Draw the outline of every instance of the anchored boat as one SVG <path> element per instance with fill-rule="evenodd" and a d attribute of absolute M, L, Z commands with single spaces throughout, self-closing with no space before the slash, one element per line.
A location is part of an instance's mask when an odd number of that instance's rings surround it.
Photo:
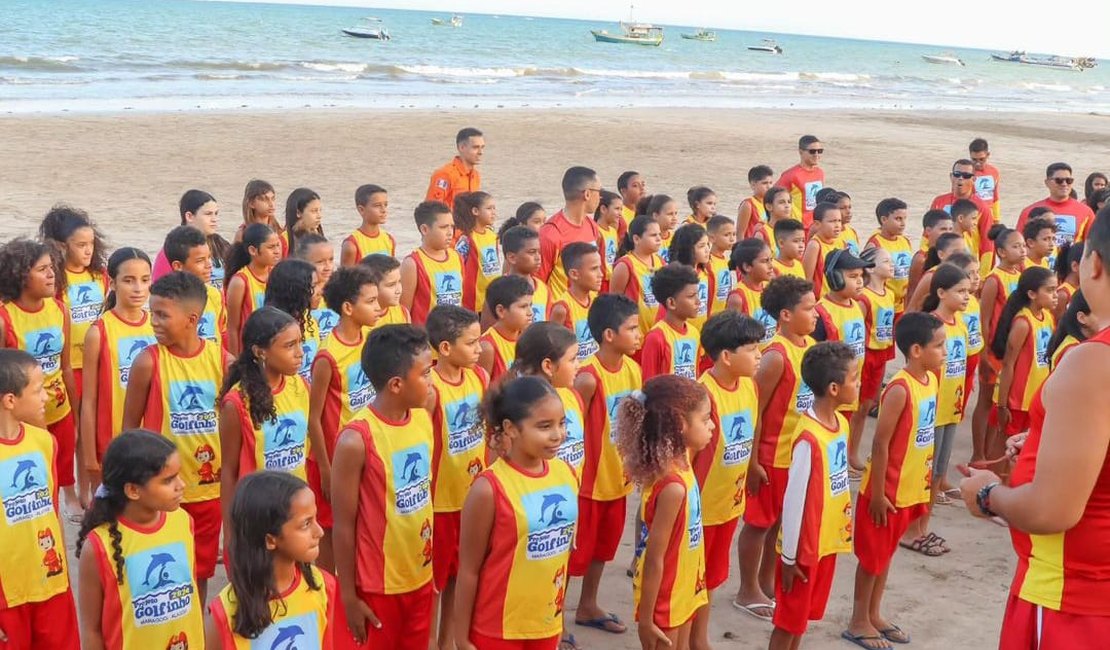
<path fill-rule="evenodd" d="M 783 54 L 783 48 L 777 44 L 777 42 L 773 39 L 766 39 L 762 39 L 761 44 L 747 46 L 747 50 L 776 54 Z"/>
<path fill-rule="evenodd" d="M 991 54 L 992 60 L 1000 62 L 1008 62 L 1062 70 L 1083 71 L 1097 66 L 1097 61 L 1091 57 L 1036 56 L 1027 54 L 1023 51 L 1012 51 L 1009 55 Z"/>
<path fill-rule="evenodd" d="M 682 33 L 680 34 L 683 39 L 705 42 L 714 42 L 718 40 L 716 32 L 708 30 L 704 28 L 700 28 L 694 33 Z"/>
<path fill-rule="evenodd" d="M 455 28 L 461 27 L 463 20 L 461 16 L 456 14 L 449 19 L 433 18 L 430 20 L 434 26 L 445 26 Z"/>
<path fill-rule="evenodd" d="M 664 38 L 663 33 L 663 28 L 643 23 L 620 23 L 621 33 L 611 33 L 606 30 L 590 30 L 596 42 L 631 44 L 646 46 L 658 46 L 662 44 Z"/>
<path fill-rule="evenodd" d="M 925 54 L 921 55 L 922 59 L 927 62 L 935 64 L 940 64 L 955 65 L 963 67 L 965 64 L 962 60 L 953 54 L 949 53 L 942 53 L 940 54 Z"/>

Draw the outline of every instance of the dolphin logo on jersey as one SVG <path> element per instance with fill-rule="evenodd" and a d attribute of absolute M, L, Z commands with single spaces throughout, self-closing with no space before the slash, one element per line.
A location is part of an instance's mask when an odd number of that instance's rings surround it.
<path fill-rule="evenodd" d="M 838 470 L 846 467 L 848 462 L 847 459 L 847 448 L 845 440 L 837 440 L 836 442 L 833 460 L 833 469 Z"/>
<path fill-rule="evenodd" d="M 729 434 L 730 441 L 736 443 L 743 442 L 744 437 L 744 433 L 747 427 L 747 418 L 742 414 L 736 416 L 733 420 Z"/>
<path fill-rule="evenodd" d="M 865 337 L 864 329 L 862 323 L 856 321 L 851 324 L 848 334 L 848 341 L 863 341 Z"/>
<path fill-rule="evenodd" d="M 360 388 L 368 384 L 369 382 L 368 378 L 364 371 L 360 368 L 358 372 L 355 376 L 353 383 L 354 384 L 353 388 L 356 389 Z"/>
<path fill-rule="evenodd" d="M 406 455 L 401 475 L 406 484 L 415 482 L 421 478 L 421 465 L 422 457 L 420 453 L 413 452 Z"/>
<path fill-rule="evenodd" d="M 497 256 L 496 249 L 493 248 L 489 248 L 483 251 L 483 267 L 489 267 L 497 265 Z"/>
<path fill-rule="evenodd" d="M 321 331 L 329 331 L 335 328 L 336 322 L 335 323 L 336 316 L 333 311 L 327 310 L 326 311 L 322 311 L 317 319 L 317 323 Z"/>
<path fill-rule="evenodd" d="M 297 650 L 295 643 L 297 638 L 305 635 L 304 631 L 299 625 L 289 625 L 287 626 L 279 627 L 279 631 L 270 646 L 270 650 Z"/>
<path fill-rule="evenodd" d="M 22 460 L 17 463 L 13 476 L 11 487 L 23 490 L 29 489 L 38 485 L 38 482 L 33 472 L 37 467 L 36 463 L 31 460 Z M 22 485 L 19 484 L 22 477 Z"/>
<path fill-rule="evenodd" d="M 692 363 L 693 347 L 689 342 L 682 342 L 679 347 L 678 357 L 676 363 L 681 364 L 687 364 Z"/>
<path fill-rule="evenodd" d="M 558 524 L 567 522 L 562 513 L 560 507 L 562 503 L 566 502 L 566 498 L 560 494 L 549 494 L 544 497 L 541 506 L 541 511 L 540 522 L 552 526 Z"/>
<path fill-rule="evenodd" d="M 75 305 L 82 305 L 92 303 L 93 299 L 91 295 L 91 287 L 87 285 L 83 285 L 78 288 L 74 301 Z"/>
<path fill-rule="evenodd" d="M 290 418 L 281 418 L 275 430 L 273 439 L 276 444 L 280 446 L 284 446 L 292 444 L 294 440 L 292 433 L 293 428 L 297 425 L 296 421 Z"/>
<path fill-rule="evenodd" d="M 204 396 L 204 391 L 199 387 L 188 383 L 178 399 L 178 407 L 188 410 L 202 410 L 203 406 L 200 404 L 199 397 Z"/>
<path fill-rule="evenodd" d="M 934 400 L 930 400 L 924 413 L 924 420 L 927 422 L 935 422 L 936 410 L 936 403 Z"/>
<path fill-rule="evenodd" d="M 452 421 L 451 425 L 453 429 L 458 430 L 468 429 L 473 426 L 477 418 L 477 414 L 469 402 L 463 402 L 459 407 Z"/>
<path fill-rule="evenodd" d="M 154 553 L 151 557 L 143 584 L 150 587 L 152 591 L 173 583 L 166 568 L 171 564 L 175 562 L 174 556 L 168 553 Z M 151 585 L 152 576 L 157 579 L 156 583 Z"/>
<path fill-rule="evenodd" d="M 136 355 L 144 350 L 148 346 L 148 342 L 144 340 L 138 340 L 133 343 L 126 356 L 127 361 L 132 361 Z"/>
<path fill-rule="evenodd" d="M 455 277 L 449 274 L 441 276 L 440 286 L 439 290 L 442 292 L 453 292 L 457 290 L 455 287 Z"/>
<path fill-rule="evenodd" d="M 55 334 L 51 332 L 43 332 L 39 334 L 35 344 L 36 355 L 42 355 L 54 353 L 53 345 L 56 338 Z"/>
<path fill-rule="evenodd" d="M 965 354 L 963 341 L 957 339 L 952 342 L 950 354 L 956 357 L 961 357 Z"/>

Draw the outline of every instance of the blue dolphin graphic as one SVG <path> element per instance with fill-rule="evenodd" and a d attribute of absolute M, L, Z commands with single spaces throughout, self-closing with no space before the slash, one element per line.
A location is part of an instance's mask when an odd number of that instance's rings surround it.
<path fill-rule="evenodd" d="M 964 345 L 963 341 L 959 340 L 953 340 L 952 345 L 951 354 L 955 356 L 960 357 L 964 356 Z"/>
<path fill-rule="evenodd" d="M 853 322 L 849 330 L 848 337 L 848 341 L 863 341 L 865 337 L 864 334 L 864 329 L 862 323 L 857 322 Z"/>
<path fill-rule="evenodd" d="M 473 423 L 473 410 L 470 403 L 464 402 L 460 406 L 452 422 L 452 427 L 457 430 L 471 427 Z"/>
<path fill-rule="evenodd" d="M 199 410 L 203 408 L 200 403 L 199 399 L 204 393 L 200 387 L 191 384 L 187 384 L 178 400 L 178 407 L 190 410 Z"/>
<path fill-rule="evenodd" d="M 53 351 L 53 343 L 56 337 L 52 332 L 43 332 L 37 337 L 35 345 L 35 354 L 40 355 L 49 353 Z"/>
<path fill-rule="evenodd" d="M 335 315 L 330 311 L 323 311 L 317 321 L 318 325 L 321 330 L 329 330 L 334 328 L 335 324 Z"/>
<path fill-rule="evenodd" d="M 166 567 L 175 562 L 174 556 L 168 553 L 156 553 L 151 556 L 151 561 L 148 566 L 143 584 L 145 586 L 150 586 L 153 590 L 172 583 L 166 571 Z M 156 577 L 157 581 L 154 585 L 150 585 L 150 581 L 152 577 Z"/>
<path fill-rule="evenodd" d="M 452 275 L 446 275 L 441 277 L 440 291 L 449 292 L 455 291 L 455 277 Z"/>
<path fill-rule="evenodd" d="M 360 368 L 354 379 L 353 384 L 354 384 L 353 388 L 357 389 L 362 387 L 369 383 L 368 378 L 364 371 Z"/>
<path fill-rule="evenodd" d="M 543 523 L 546 517 L 548 525 L 553 525 L 569 521 L 562 515 L 560 507 L 562 503 L 566 502 L 566 498 L 559 493 L 545 495 L 541 505 L 540 522 Z"/>
<path fill-rule="evenodd" d="M 297 625 L 289 625 L 287 626 L 279 627 L 278 632 L 271 645 L 269 650 L 296 650 L 294 644 L 297 638 L 305 635 L 304 629 Z"/>
<path fill-rule="evenodd" d="M 209 338 L 211 335 L 211 333 L 207 331 L 207 319 L 202 317 L 198 322 L 197 333 L 199 337 L 204 338 Z"/>
<path fill-rule="evenodd" d="M 75 304 L 81 305 L 93 302 L 90 294 L 91 290 L 91 287 L 87 285 L 78 286 L 77 294 L 75 298 Z"/>
<path fill-rule="evenodd" d="M 140 340 L 134 342 L 128 352 L 126 359 L 130 361 L 139 353 L 143 351 L 149 344 L 146 340 Z"/>
<path fill-rule="evenodd" d="M 495 249 L 491 248 L 487 249 L 483 252 L 483 263 L 487 265 L 492 265 L 496 264 L 497 260 L 497 254 Z"/>
<path fill-rule="evenodd" d="M 841 468 L 846 467 L 848 463 L 847 458 L 847 447 L 845 441 L 838 439 L 834 453 L 833 466 L 836 468 Z"/>
<path fill-rule="evenodd" d="M 420 475 L 422 457 L 420 453 L 412 452 L 406 455 L 405 460 L 401 474 L 403 479 L 407 484 L 415 481 L 420 478 L 421 474 Z"/>
<path fill-rule="evenodd" d="M 935 401 L 930 401 L 927 408 L 925 412 L 925 417 L 926 421 L 935 421 L 936 407 Z"/>
<path fill-rule="evenodd" d="M 692 362 L 693 346 L 687 342 L 683 342 L 679 348 L 678 358 L 676 363 L 683 364 L 688 364 Z"/>
<path fill-rule="evenodd" d="M 741 442 L 743 439 L 743 435 L 746 428 L 747 420 L 744 415 L 738 415 L 733 421 L 729 435 L 729 439 L 733 442 Z"/>
<path fill-rule="evenodd" d="M 24 490 L 35 487 L 38 483 L 33 473 L 37 466 L 35 462 L 31 460 L 20 460 L 17 464 L 10 487 Z M 22 486 L 19 482 L 22 476 Z"/>
<path fill-rule="evenodd" d="M 298 425 L 296 421 L 290 418 L 281 418 L 275 430 L 273 439 L 276 444 L 280 446 L 291 445 L 294 441 L 292 434 L 292 429 Z"/>

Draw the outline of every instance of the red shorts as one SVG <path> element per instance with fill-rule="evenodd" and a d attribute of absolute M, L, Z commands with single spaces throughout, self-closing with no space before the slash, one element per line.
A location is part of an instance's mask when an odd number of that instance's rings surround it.
<path fill-rule="evenodd" d="M 427 650 L 431 639 L 431 629 L 435 600 L 435 593 L 432 582 L 430 581 L 424 586 L 412 591 L 398 594 L 371 594 L 359 591 L 357 596 L 369 606 L 381 623 L 381 628 L 367 627 L 367 641 L 361 645 L 355 644 L 351 639 L 349 630 L 344 633 L 348 643 L 347 647 L 362 650 Z"/>
<path fill-rule="evenodd" d="M 1110 639 L 1110 616 L 1078 615 L 1056 611 L 1033 604 L 1010 594 L 1006 607 L 998 650 L 1052 650 L 1058 648 L 1081 648 L 1104 647 L 1094 639 Z"/>
<path fill-rule="evenodd" d="M 1001 370 L 1001 361 L 996 358 L 990 353 L 988 349 L 984 348 L 984 351 L 980 355 L 981 359 L 979 368 L 980 370 L 980 389 L 982 390 L 984 385 L 988 385 L 992 386 L 996 384 Z"/>
<path fill-rule="evenodd" d="M 83 368 L 73 368 L 74 381 L 75 385 L 74 390 L 75 395 L 70 395 L 70 403 L 75 405 L 80 404 L 83 393 Z"/>
<path fill-rule="evenodd" d="M 560 639 L 560 635 L 539 639 L 516 640 L 500 639 L 485 636 L 471 630 L 469 638 L 470 642 L 479 650 L 556 650 Z"/>
<path fill-rule="evenodd" d="M 745 511 L 743 517 L 745 523 L 760 528 L 769 528 L 779 521 L 781 517 L 784 496 L 788 477 L 789 468 L 782 468 L 766 467 L 769 483 L 762 485 L 757 494 L 747 493 Z"/>
<path fill-rule="evenodd" d="M 1010 420 L 1005 428 L 1004 433 L 1007 437 L 1015 435 L 1029 430 L 1031 423 L 1029 411 L 1010 409 Z M 997 406 L 992 406 L 989 417 L 989 424 L 992 426 L 998 426 L 998 411 Z"/>
<path fill-rule="evenodd" d="M 72 593 L 68 588 L 65 592 L 58 594 L 43 602 L 28 603 L 18 606 L 0 610 L 0 627 L 8 638 L 7 642 L 0 642 L 0 648 L 15 650 L 27 650 L 48 648 L 52 650 L 80 650 L 79 630 L 75 605 Z"/>
<path fill-rule="evenodd" d="M 870 501 L 869 497 L 861 493 L 857 500 L 853 536 L 854 552 L 862 569 L 869 574 L 876 576 L 880 575 L 886 571 L 898 547 L 899 542 L 911 523 L 928 512 L 928 504 L 924 503 L 898 509 L 892 513 L 887 513 L 887 524 L 884 528 L 877 526 L 872 519 L 869 511 Z"/>
<path fill-rule="evenodd" d="M 48 431 L 54 438 L 57 444 L 57 454 L 55 462 L 55 469 L 59 487 L 70 487 L 76 484 L 74 470 L 75 464 L 76 442 L 76 425 L 72 409 L 68 414 L 58 421 L 47 426 Z"/>
<path fill-rule="evenodd" d="M 888 361 L 894 358 L 894 346 L 883 350 L 866 349 L 864 362 L 861 374 L 861 380 L 859 394 L 859 401 L 873 401 L 878 398 L 882 383 L 885 376 L 885 368 Z"/>
<path fill-rule="evenodd" d="M 810 620 L 819 620 L 823 618 L 830 593 L 836 568 L 836 554 L 821 557 L 816 567 L 802 567 L 807 580 L 795 579 L 790 593 L 784 593 L 782 586 L 782 561 L 776 561 L 775 598 L 775 607 L 772 621 L 774 626 L 796 636 L 804 635 Z"/>
<path fill-rule="evenodd" d="M 710 592 L 726 582 L 728 578 L 732 554 L 732 543 L 739 521 L 739 517 L 724 523 L 704 526 L 705 570 L 706 587 Z"/>
<path fill-rule="evenodd" d="M 192 517 L 195 541 L 195 575 L 198 580 L 205 580 L 214 576 L 216 566 L 222 521 L 221 503 L 219 498 L 206 501 L 181 504 L 182 509 Z"/>
<path fill-rule="evenodd" d="M 315 496 L 315 500 L 317 508 L 317 522 L 322 528 L 329 529 L 333 528 L 333 514 L 331 506 L 327 499 L 325 498 L 321 483 L 321 478 L 318 465 L 313 459 L 309 458 L 306 462 L 306 469 L 307 481 Z"/>
<path fill-rule="evenodd" d="M 982 355 L 982 353 L 976 353 L 967 359 L 965 382 L 964 396 L 962 412 L 967 413 L 966 407 L 973 389 L 974 382 L 977 376 L 977 372 Z"/>
<path fill-rule="evenodd" d="M 452 512 L 435 512 L 433 522 L 433 538 L 432 542 L 433 554 L 433 579 L 436 591 L 442 592 L 449 580 L 458 575 L 459 545 L 461 518 L 461 510 Z"/>
<path fill-rule="evenodd" d="M 593 561 L 609 562 L 614 559 L 622 535 L 626 517 L 626 497 L 608 501 L 599 501 L 579 496 L 579 513 L 575 543 L 570 555 L 568 573 L 572 576 L 583 576 Z"/>

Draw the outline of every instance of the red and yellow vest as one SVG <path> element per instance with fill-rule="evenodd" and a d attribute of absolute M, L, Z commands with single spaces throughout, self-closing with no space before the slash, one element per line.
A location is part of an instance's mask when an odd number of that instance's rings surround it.
<path fill-rule="evenodd" d="M 407 309 L 401 305 L 394 305 L 385 309 L 374 325 L 370 330 L 373 330 L 385 325 L 400 324 L 409 324 L 413 321 L 411 315 Z"/>
<path fill-rule="evenodd" d="M 652 293 L 651 282 L 654 271 L 665 264 L 659 256 L 653 253 L 650 263 L 643 262 L 633 252 L 618 258 L 617 265 L 624 264 L 628 266 L 629 279 L 623 294 L 637 302 L 641 334 L 646 334 L 656 320 L 659 304 Z"/>
<path fill-rule="evenodd" d="M 582 304 L 573 296 L 566 292 L 554 305 L 562 305 L 566 311 L 567 317 L 563 325 L 575 333 L 578 345 L 577 359 L 581 362 L 596 353 L 598 349 L 598 343 L 594 338 L 588 326 L 588 319 L 589 309 L 596 295 L 591 292 L 585 305 Z"/>
<path fill-rule="evenodd" d="M 111 440 L 122 431 L 123 409 L 131 365 L 145 348 L 156 343 L 148 314 L 144 312 L 137 324 L 126 321 L 112 310 L 104 313 L 93 326 L 98 333 L 100 354 L 94 366 L 97 370 L 96 444 L 97 458 L 101 458 Z"/>
<path fill-rule="evenodd" d="M 892 239 L 883 236 L 880 232 L 875 232 L 868 241 L 868 245 L 873 245 L 890 252 L 894 269 L 894 276 L 886 281 L 886 289 L 893 292 L 895 309 L 898 315 L 905 310 L 906 295 L 908 288 L 909 271 L 912 261 L 914 250 L 908 239 L 903 235 L 899 235 Z"/>
<path fill-rule="evenodd" d="M 1015 410 L 1028 411 L 1035 395 L 1040 389 L 1050 372 L 1048 345 L 1051 339 L 1054 327 L 1053 315 L 1047 310 L 1043 310 L 1040 318 L 1036 317 L 1029 308 L 1023 308 L 1015 318 L 1015 322 L 1020 319 L 1025 320 L 1030 327 L 1030 331 L 1019 353 L 1015 364 L 1012 384 L 1008 400 L 1009 408 Z"/>
<path fill-rule="evenodd" d="M 5 327 L 5 347 L 24 350 L 35 358 L 44 374 L 44 387 L 48 396 L 45 410 L 46 424 L 53 424 L 65 418 L 71 411 L 71 403 L 63 379 L 62 357 L 69 335 L 62 304 L 56 299 L 46 299 L 37 311 L 26 311 L 15 302 L 0 303 L 0 317 Z"/>
<path fill-rule="evenodd" d="M 852 254 L 858 256 L 861 250 L 858 232 L 850 224 L 843 224 L 842 228 L 842 232 L 838 239 L 839 247 L 849 250 Z"/>
<path fill-rule="evenodd" d="M 971 294 L 967 308 L 960 315 L 966 327 L 968 336 L 967 345 L 968 357 L 970 358 L 981 353 L 985 345 L 982 328 L 981 313 L 981 306 L 978 297 Z"/>
<path fill-rule="evenodd" d="M 585 456 L 585 428 L 584 409 L 581 398 L 573 388 L 559 387 L 556 390 L 563 405 L 565 417 L 566 436 L 557 453 L 557 458 L 564 461 L 574 469 L 576 474 L 580 474 Z"/>
<path fill-rule="evenodd" d="M 828 295 L 829 291 L 825 276 L 825 260 L 832 251 L 841 249 L 841 243 L 839 239 L 828 242 L 824 241 L 821 237 L 814 235 L 810 241 L 815 242 L 818 246 L 818 255 L 812 280 L 814 287 L 814 294 L 819 300 Z"/>
<path fill-rule="evenodd" d="M 805 275 L 804 267 L 799 260 L 794 260 L 789 264 L 780 260 L 777 257 L 772 259 L 772 267 L 776 278 L 786 275 L 793 276 L 805 280 Z"/>
<path fill-rule="evenodd" d="M 698 481 L 704 509 L 702 522 L 707 526 L 719 525 L 735 519 L 742 515 L 745 505 L 745 482 L 748 464 L 752 453 L 754 432 L 758 410 L 757 388 L 752 377 L 741 377 L 734 388 L 723 387 L 712 373 L 707 371 L 698 380 L 706 389 L 710 398 L 711 414 L 715 427 L 709 445 L 694 457 L 693 468 Z"/>
<path fill-rule="evenodd" d="M 516 350 L 516 338 L 511 339 L 500 333 L 496 328 L 491 326 L 482 336 L 480 340 L 485 341 L 493 347 L 494 359 L 490 374 L 490 383 L 498 381 L 514 363 Z"/>
<path fill-rule="evenodd" d="M 774 351 L 783 356 L 783 374 L 759 417 L 761 418 L 761 434 L 760 445 L 756 452 L 759 463 L 765 467 L 790 468 L 793 445 L 793 434 L 800 416 L 812 407 L 814 400 L 813 391 L 801 380 L 801 360 L 806 350 L 814 344 L 813 338 L 805 337 L 803 345 L 797 346 L 780 334 L 775 335 L 764 354 Z"/>
<path fill-rule="evenodd" d="M 800 416 L 794 435 L 794 447 L 802 440 L 808 441 L 811 458 L 810 473 L 807 483 L 806 497 L 797 555 L 797 565 L 815 567 L 821 558 L 834 554 L 852 552 L 852 501 L 849 487 L 847 450 L 848 422 L 840 412 L 836 413 L 837 431 L 830 430 L 807 411 Z"/>
<path fill-rule="evenodd" d="M 346 629 L 336 630 L 332 628 L 335 608 L 339 606 L 336 580 L 331 574 L 310 565 L 318 589 L 312 589 L 298 568 L 293 582 L 288 589 L 271 602 L 272 623 L 253 639 L 244 638 L 234 633 L 233 624 L 237 611 L 237 601 L 232 585 L 226 585 L 209 607 L 219 637 L 225 650 L 246 650 L 275 648 L 282 650 L 300 647 L 309 647 L 321 650 L 332 650 L 334 634 L 350 634 Z"/>
<path fill-rule="evenodd" d="M 265 296 L 268 280 L 259 279 L 248 266 L 241 269 L 235 273 L 232 279 L 238 277 L 243 281 L 245 286 L 240 313 L 240 336 L 250 315 L 255 311 L 262 308 L 265 302 Z"/>
<path fill-rule="evenodd" d="M 685 323 L 685 331 L 678 331 L 665 320 L 659 320 L 651 329 L 645 339 L 642 354 L 643 370 L 647 379 L 663 374 L 671 374 L 693 380 L 697 377 L 698 368 L 702 353 L 699 330 L 689 321 Z"/>
<path fill-rule="evenodd" d="M 335 331 L 323 342 L 314 364 L 325 363 L 331 365 L 331 375 L 323 410 L 321 414 L 321 426 L 329 459 L 333 456 L 339 432 L 357 413 L 374 399 L 377 394 L 361 366 L 361 354 L 367 334 L 361 332 L 358 341 L 351 344 L 345 343 Z"/>
<path fill-rule="evenodd" d="M 868 335 L 866 349 L 879 351 L 891 349 L 894 343 L 893 338 L 894 315 L 896 311 L 893 292 L 884 285 L 884 292 L 880 294 L 866 285 L 859 300 L 868 304 L 869 308 L 865 315 Z"/>
<path fill-rule="evenodd" d="M 227 334 L 227 319 L 223 292 L 211 285 L 206 285 L 207 293 L 207 299 L 205 308 L 198 322 L 197 332 L 199 337 L 213 342 L 222 347 L 226 346 L 224 339 Z"/>
<path fill-rule="evenodd" d="M 384 230 L 379 228 L 379 234 L 373 237 L 365 234 L 358 228 L 346 238 L 345 242 L 349 242 L 354 246 L 356 254 L 356 263 L 371 254 L 385 254 L 394 258 L 396 245 L 393 236 Z"/>
<path fill-rule="evenodd" d="M 69 313 L 70 321 L 69 341 L 70 345 L 70 361 L 73 369 L 78 370 L 83 368 L 83 352 L 86 332 L 101 315 L 104 306 L 107 289 L 107 278 L 103 273 L 97 274 L 90 271 L 74 272 L 66 268 L 64 272 L 66 276 L 67 284 L 65 289 L 60 295 L 65 310 Z"/>
<path fill-rule="evenodd" d="M 604 284 L 603 291 L 607 286 L 612 274 L 612 270 L 617 260 L 620 243 L 619 228 L 615 226 L 608 228 L 598 224 L 598 230 L 601 237 L 601 242 L 605 250 L 601 250 L 602 255 L 603 279 Z"/>
<path fill-rule="evenodd" d="M 777 321 L 762 308 L 762 295 L 763 287 L 753 288 L 742 280 L 737 282 L 732 293 L 738 296 L 741 301 L 741 312 L 760 322 L 764 327 L 764 335 L 760 342 L 761 348 L 765 348 L 774 336 L 777 329 Z"/>
<path fill-rule="evenodd" d="M 964 415 L 963 410 L 967 400 L 964 394 L 968 364 L 968 333 L 964 319 L 958 315 L 951 322 L 943 319 L 946 341 L 946 357 L 944 365 L 939 375 L 939 391 L 935 424 L 941 426 L 960 423 Z"/>
<path fill-rule="evenodd" d="M 534 323 L 546 321 L 552 304 L 552 295 L 548 284 L 541 279 L 532 275 L 529 279 L 534 289 L 533 294 L 532 307 L 533 317 L 532 322 Z"/>
<path fill-rule="evenodd" d="M 1070 334 L 1067 334 L 1062 340 L 1053 354 L 1051 360 L 1051 369 L 1054 371 L 1058 366 L 1065 354 L 1081 342 Z"/>
<path fill-rule="evenodd" d="M 459 383 L 451 383 L 434 370 L 431 376 L 436 403 L 430 415 L 435 433 L 432 458 L 431 485 L 434 512 L 456 512 L 461 510 L 468 491 L 476 476 L 485 469 L 486 445 L 480 410 L 481 402 L 488 385 L 488 378 L 482 368 L 463 368 Z"/>
<path fill-rule="evenodd" d="M 272 392 L 277 418 L 260 422 L 257 426 L 252 423 L 249 411 L 249 400 L 238 383 L 232 387 L 225 397 L 225 401 L 233 404 L 238 412 L 242 439 L 239 460 L 239 478 L 257 471 L 263 470 L 284 471 L 306 481 L 306 462 L 311 450 L 310 442 L 307 436 L 307 427 L 309 408 L 309 391 L 307 383 L 298 375 L 283 378 L 281 385 Z"/>
<path fill-rule="evenodd" d="M 880 401 L 880 410 L 885 407 L 885 392 L 896 386 L 901 386 L 906 393 L 906 401 L 891 438 L 886 473 L 881 484 L 885 494 L 896 508 L 904 508 L 920 504 L 929 503 L 934 453 L 934 441 L 938 400 L 938 379 L 932 372 L 927 372 L 924 384 L 903 368 L 893 377 L 884 390 L 884 399 Z M 874 488 L 871 463 L 869 458 L 859 492 L 871 498 Z"/>
<path fill-rule="evenodd" d="M 435 260 L 421 248 L 417 248 L 409 255 L 415 262 L 417 273 L 417 282 L 411 308 L 412 323 L 423 324 L 434 307 L 440 304 L 462 306 L 463 290 L 464 269 L 462 259 L 454 249 L 443 250 L 444 260 Z"/>
<path fill-rule="evenodd" d="M 996 267 L 989 272 L 984 280 L 984 285 L 993 280 L 998 286 L 991 322 L 987 324 L 984 332 L 988 341 L 992 340 L 999 319 L 1009 296 L 1017 287 L 1022 269 L 1011 271 L 1006 270 L 1001 267 Z"/>
<path fill-rule="evenodd" d="M 713 253 L 710 257 L 710 269 L 713 279 L 712 283 L 714 290 L 709 302 L 709 314 L 713 315 L 726 310 L 728 297 L 737 283 L 737 273 L 728 267 L 728 259 L 724 256 Z"/>
<path fill-rule="evenodd" d="M 850 299 L 848 305 L 841 304 L 828 297 L 820 299 L 816 307 L 817 314 L 824 324 L 826 340 L 842 342 L 849 346 L 855 355 L 857 364 L 857 370 L 862 371 L 868 337 L 863 308 L 858 301 Z M 840 411 L 854 411 L 858 406 L 858 396 L 857 401 L 840 407 Z"/>
<path fill-rule="evenodd" d="M 463 260 L 464 268 L 464 278 L 462 304 L 466 308 L 480 313 L 484 307 L 487 287 L 493 279 L 502 275 L 502 265 L 498 250 L 497 233 L 491 228 L 487 228 L 484 232 L 474 231 L 467 235 L 462 235 L 456 243 L 455 249 Z"/>
<path fill-rule="evenodd" d="M 629 357 L 622 357 L 619 367 L 612 370 L 605 366 L 595 355 L 584 361 L 580 373 L 589 373 L 595 378 L 596 386 L 592 400 L 586 407 L 586 422 L 585 461 L 581 470 L 581 496 L 598 501 L 611 501 L 627 496 L 633 487 L 625 478 L 622 460 L 616 446 L 616 425 L 619 402 L 642 386 L 640 366 Z"/>

